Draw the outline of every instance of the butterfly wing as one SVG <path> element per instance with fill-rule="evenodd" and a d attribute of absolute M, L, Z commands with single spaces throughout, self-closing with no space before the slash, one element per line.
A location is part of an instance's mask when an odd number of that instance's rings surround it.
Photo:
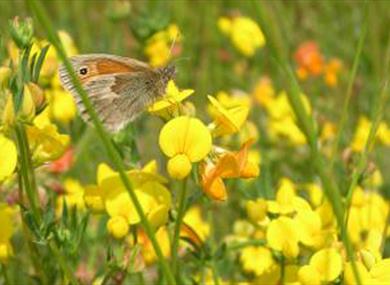
<path fill-rule="evenodd" d="M 109 131 L 115 132 L 121 129 L 129 122 L 133 120 L 140 115 L 147 105 L 154 101 L 159 95 L 155 87 L 155 83 L 158 79 L 158 74 L 146 64 L 132 59 L 108 55 L 84 55 L 70 58 L 74 69 L 78 74 L 83 86 L 100 118 Z M 86 110 L 66 71 L 63 66 L 60 69 L 60 78 L 63 85 L 74 97 L 81 115 L 86 122 L 90 120 Z M 87 69 L 86 74 L 80 74 L 83 68 Z"/>

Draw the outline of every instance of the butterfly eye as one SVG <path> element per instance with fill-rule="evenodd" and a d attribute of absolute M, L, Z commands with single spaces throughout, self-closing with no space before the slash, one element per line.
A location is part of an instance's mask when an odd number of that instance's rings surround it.
<path fill-rule="evenodd" d="M 82 67 L 81 69 L 80 67 L 79 73 L 82 75 L 86 75 L 88 71 L 86 67 Z"/>

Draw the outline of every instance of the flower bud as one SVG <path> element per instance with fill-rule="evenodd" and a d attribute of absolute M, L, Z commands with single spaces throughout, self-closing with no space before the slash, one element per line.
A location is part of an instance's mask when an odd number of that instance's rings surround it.
<path fill-rule="evenodd" d="M 33 28 L 32 19 L 30 18 L 25 19 L 24 21 L 20 21 L 18 17 L 16 17 L 11 21 L 10 22 L 10 33 L 12 37 L 13 40 L 20 49 L 24 49 L 28 47 L 30 44 L 33 37 Z"/>
<path fill-rule="evenodd" d="M 173 178 L 178 179 L 180 180 L 185 178 L 190 172 L 192 167 L 191 163 L 187 156 L 183 154 L 178 154 L 168 161 L 168 163 L 167 167 L 169 175 Z"/>
<path fill-rule="evenodd" d="M 2 124 L 8 128 L 9 127 L 13 126 L 15 122 L 15 114 L 13 100 L 12 95 L 8 89 L 7 91 L 6 89 L 5 94 L 3 94 L 6 99 L 6 102 L 3 113 L 2 114 Z"/>
<path fill-rule="evenodd" d="M 0 69 L 0 88 L 4 88 L 4 87 L 8 86 L 8 84 L 10 77 L 11 73 L 11 69 L 9 67 L 5 66 L 1 66 Z"/>
<path fill-rule="evenodd" d="M 45 95 L 43 91 L 37 84 L 30 82 L 28 84 L 27 82 L 27 87 L 31 94 L 35 109 L 36 114 L 37 114 L 41 113 L 44 109 L 46 107 L 47 103 Z"/>
<path fill-rule="evenodd" d="M 35 116 L 35 106 L 31 91 L 29 89 L 27 83 L 24 87 L 23 92 L 23 99 L 22 103 L 21 108 L 19 111 L 18 116 L 21 120 L 29 122 L 30 121 L 32 121 Z"/>
<path fill-rule="evenodd" d="M 129 230 L 129 225 L 125 218 L 121 216 L 117 216 L 110 218 L 110 219 L 107 224 L 107 229 L 112 236 L 117 239 L 121 239 L 125 237 L 127 234 Z"/>

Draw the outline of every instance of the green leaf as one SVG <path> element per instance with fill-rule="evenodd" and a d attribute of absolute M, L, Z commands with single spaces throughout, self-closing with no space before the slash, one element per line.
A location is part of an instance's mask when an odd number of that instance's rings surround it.
<path fill-rule="evenodd" d="M 49 49 L 50 45 L 49 44 L 42 48 L 42 49 L 40 53 L 35 66 L 34 71 L 32 74 L 32 81 L 36 83 L 37 82 L 38 82 L 39 77 L 44 60 Z"/>

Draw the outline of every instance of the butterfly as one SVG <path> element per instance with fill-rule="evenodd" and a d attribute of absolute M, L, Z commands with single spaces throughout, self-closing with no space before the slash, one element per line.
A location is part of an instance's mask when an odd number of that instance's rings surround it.
<path fill-rule="evenodd" d="M 71 57 L 70 61 L 81 82 L 84 89 L 87 93 L 92 104 L 105 127 L 111 132 L 117 132 L 125 127 L 128 123 L 133 121 L 150 105 L 159 98 L 163 96 L 165 92 L 167 84 L 176 75 L 175 66 L 171 65 L 161 68 L 152 68 L 146 63 L 130 58 L 106 54 L 86 54 Z M 81 99 L 72 83 L 69 75 L 66 70 L 64 65 L 61 65 L 59 69 L 60 80 L 64 88 L 72 94 L 74 98 L 81 116 L 86 122 L 90 121 L 87 111 Z"/>

